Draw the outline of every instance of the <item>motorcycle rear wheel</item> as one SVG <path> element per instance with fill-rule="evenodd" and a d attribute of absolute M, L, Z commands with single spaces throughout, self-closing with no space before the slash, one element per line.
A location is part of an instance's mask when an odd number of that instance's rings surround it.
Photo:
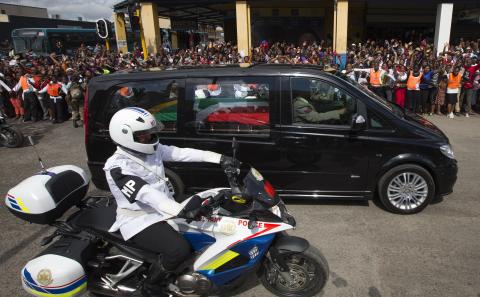
<path fill-rule="evenodd" d="M 329 267 L 325 258 L 319 250 L 313 246 L 309 246 L 307 250 L 301 253 L 287 253 L 283 255 L 285 263 L 290 269 L 288 273 L 293 277 L 293 281 L 289 282 L 284 279 L 276 268 L 270 262 L 265 266 L 260 279 L 264 287 L 276 296 L 287 297 L 304 297 L 313 296 L 319 293 L 325 287 L 329 274 Z"/>
<path fill-rule="evenodd" d="M 4 127 L 0 132 L 0 144 L 6 147 L 13 148 L 18 147 L 22 145 L 24 141 L 24 137 L 22 133 L 17 129 L 12 127 Z"/>

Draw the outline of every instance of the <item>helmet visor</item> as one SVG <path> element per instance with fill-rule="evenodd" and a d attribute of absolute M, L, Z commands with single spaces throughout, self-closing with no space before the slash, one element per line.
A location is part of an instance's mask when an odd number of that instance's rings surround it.
<path fill-rule="evenodd" d="M 157 124 L 156 126 L 150 129 L 138 131 L 134 132 L 133 135 L 134 141 L 139 143 L 146 144 L 154 144 L 158 143 L 158 138 L 157 133 L 158 133 L 162 130 L 163 126 L 164 125 Z"/>

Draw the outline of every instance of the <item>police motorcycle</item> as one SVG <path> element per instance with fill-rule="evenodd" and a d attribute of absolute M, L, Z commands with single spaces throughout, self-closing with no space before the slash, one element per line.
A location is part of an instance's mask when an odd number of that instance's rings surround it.
<path fill-rule="evenodd" d="M 5 114 L 1 111 L 0 112 L 0 145 L 7 147 L 12 148 L 18 147 L 22 145 L 24 141 L 24 137 L 21 131 L 11 125 L 7 123 L 6 118 L 7 118 Z"/>
<path fill-rule="evenodd" d="M 190 242 L 194 252 L 165 282 L 166 295 L 185 297 L 219 295 L 234 292 L 243 286 L 250 276 L 257 276 L 264 287 L 277 296 L 299 297 L 316 295 L 324 288 L 329 274 L 328 264 L 321 252 L 305 239 L 288 235 L 285 231 L 295 228 L 296 222 L 270 183 L 253 166 L 243 177 L 237 163 L 224 169 L 231 188 L 219 188 L 207 190 L 196 194 L 202 199 L 202 215 L 194 220 L 174 218 L 167 221 Z M 35 258 L 29 261 L 21 271 L 21 279 L 24 290 L 35 296 L 80 296 L 88 290 L 93 296 L 141 296 L 141 289 L 151 263 L 156 261 L 157 255 L 141 249 L 128 241 L 124 241 L 120 234 L 108 232 L 116 217 L 116 206 L 111 196 L 86 196 L 89 185 L 89 177 L 83 169 L 72 165 L 57 166 L 45 169 L 39 157 L 42 168 L 41 172 L 24 180 L 9 191 L 5 199 L 8 209 L 16 216 L 31 223 L 48 224 L 57 229 L 42 240 L 41 245 L 46 245 L 57 239 Z M 78 209 L 65 220 L 58 220 L 62 215 L 74 206 Z M 181 203 L 186 205 L 193 196 Z"/>

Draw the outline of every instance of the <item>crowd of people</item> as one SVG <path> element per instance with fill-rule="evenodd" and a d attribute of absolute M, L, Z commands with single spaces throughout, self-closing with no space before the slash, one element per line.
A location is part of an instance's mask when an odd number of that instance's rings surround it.
<path fill-rule="evenodd" d="M 270 47 L 266 41 L 253 50 L 252 63 L 282 63 L 319 65 L 326 71 L 340 70 L 351 79 L 368 88 L 376 94 L 385 99 L 395 103 L 407 110 L 426 115 L 441 114 L 445 113 L 450 119 L 463 112 L 467 118 L 473 110 L 480 111 L 480 106 L 478 102 L 480 83 L 480 67 L 478 60 L 480 53 L 480 40 L 472 41 L 461 40 L 457 45 L 446 44 L 441 52 L 437 53 L 433 45 L 425 40 L 414 42 L 405 42 L 395 39 L 379 41 L 368 40 L 364 43 L 351 44 L 348 48 L 345 56 L 338 55 L 329 45 L 305 42 L 300 46 L 283 43 L 275 43 Z"/>
<path fill-rule="evenodd" d="M 60 123 L 71 118 L 75 128 L 81 124 L 83 103 L 88 82 L 93 76 L 106 74 L 125 69 L 165 68 L 182 66 L 221 65 L 244 63 L 280 63 L 316 65 L 326 71 L 340 70 L 351 79 L 368 88 L 378 95 L 411 111 L 425 115 L 446 114 L 450 119 L 462 113 L 467 117 L 475 111 L 480 111 L 479 93 L 480 83 L 480 67 L 478 60 L 480 53 L 480 40 L 470 41 L 461 40 L 456 45 L 446 44 L 441 52 L 437 53 L 433 45 L 425 40 L 411 41 L 406 42 L 396 39 L 378 41 L 368 40 L 364 43 L 350 44 L 345 55 L 338 55 L 328 42 L 304 42 L 300 45 L 278 42 L 271 44 L 264 40 L 249 53 L 239 51 L 237 46 L 227 42 L 198 45 L 192 48 L 173 50 L 165 46 L 158 54 L 150 54 L 145 60 L 139 46 L 135 43 L 133 52 L 126 53 L 107 51 L 101 44 L 92 49 L 81 45 L 73 55 L 65 55 L 59 51 L 46 57 L 38 56 L 32 53 L 6 56 L 0 60 L 0 108 L 4 114 L 25 121 L 50 120 L 54 123 Z"/>

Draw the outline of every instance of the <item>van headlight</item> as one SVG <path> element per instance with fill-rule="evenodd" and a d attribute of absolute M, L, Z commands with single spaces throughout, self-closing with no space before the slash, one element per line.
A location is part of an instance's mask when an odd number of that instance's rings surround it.
<path fill-rule="evenodd" d="M 450 145 L 449 144 L 445 144 L 440 147 L 440 152 L 441 150 L 442 154 L 449 158 L 453 159 L 455 158 L 454 153 Z"/>

